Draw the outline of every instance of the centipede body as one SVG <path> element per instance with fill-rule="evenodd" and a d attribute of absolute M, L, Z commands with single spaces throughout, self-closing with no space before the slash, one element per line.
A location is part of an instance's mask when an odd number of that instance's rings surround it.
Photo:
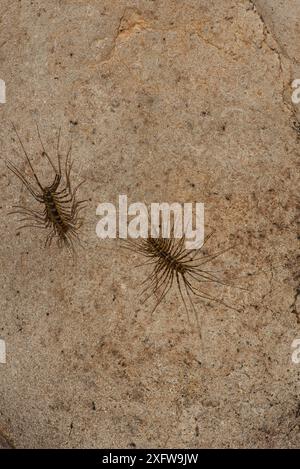
<path fill-rule="evenodd" d="M 54 173 L 54 177 L 53 182 L 49 185 L 42 184 L 34 169 L 24 145 L 14 124 L 13 127 L 33 176 L 34 180 L 30 180 L 24 176 L 12 161 L 8 160 L 7 166 L 21 181 L 33 198 L 42 206 L 42 210 L 37 210 L 30 207 L 18 206 L 13 206 L 14 210 L 9 213 L 21 215 L 20 222 L 27 222 L 17 229 L 33 227 L 49 230 L 45 242 L 45 246 L 50 246 L 53 239 L 56 239 L 59 247 L 65 246 L 74 256 L 75 252 L 75 244 L 80 243 L 78 232 L 84 221 L 80 215 L 85 205 L 86 200 L 77 200 L 77 191 L 84 181 L 79 184 L 73 189 L 70 176 L 72 167 L 71 156 L 72 145 L 71 144 L 66 156 L 64 168 L 64 178 L 63 174 L 60 150 L 60 129 L 58 133 L 57 144 L 57 167 L 53 162 L 46 150 L 42 141 L 38 125 L 37 128 L 38 137 L 42 147 L 42 154 L 48 161 Z"/>
<path fill-rule="evenodd" d="M 142 282 L 143 288 L 140 294 L 143 303 L 158 295 L 158 298 L 151 313 L 153 313 L 170 291 L 175 283 L 189 319 L 189 305 L 194 314 L 197 323 L 199 335 L 201 340 L 201 329 L 196 309 L 193 301 L 193 297 L 197 297 L 201 299 L 218 303 L 230 309 L 237 310 L 236 308 L 228 304 L 221 299 L 213 296 L 207 292 L 204 286 L 209 283 L 229 286 L 226 282 L 221 279 L 212 272 L 204 268 L 204 265 L 213 260 L 231 248 L 229 248 L 212 255 L 205 254 L 200 250 L 189 251 L 184 248 L 185 237 L 177 239 L 173 237 L 168 239 L 160 236 L 156 237 L 148 236 L 150 237 L 124 241 L 124 247 L 134 252 L 143 256 L 148 260 L 141 265 L 152 265 L 152 270 L 146 279 Z M 205 240 L 205 244 L 212 234 L 212 233 Z"/>

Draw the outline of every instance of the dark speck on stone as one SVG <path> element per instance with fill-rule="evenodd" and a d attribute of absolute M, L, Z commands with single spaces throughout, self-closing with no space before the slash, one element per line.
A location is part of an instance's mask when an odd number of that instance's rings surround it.
<path fill-rule="evenodd" d="M 130 447 L 135 448 L 136 448 L 136 444 L 134 442 L 130 442 L 129 445 Z"/>

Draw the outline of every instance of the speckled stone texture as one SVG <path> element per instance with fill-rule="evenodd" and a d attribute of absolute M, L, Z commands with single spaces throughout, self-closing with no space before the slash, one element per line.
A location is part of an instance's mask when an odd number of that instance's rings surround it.
<path fill-rule="evenodd" d="M 296 0 L 119 0 L 21 0 L 0 0 L 0 76 L 7 85 L 7 104 L 0 104 L 1 267 L 0 272 L 0 337 L 6 341 L 7 364 L 0 364 L 0 430 L 17 448 L 187 447 L 299 447 L 300 404 L 299 367 L 291 361 L 293 339 L 300 338 L 297 257 L 296 207 L 299 185 L 297 169 L 300 147 L 297 123 L 300 107 L 291 103 L 292 80 L 300 77 L 300 3 Z M 236 307 L 235 311 L 213 301 L 194 300 L 203 333 L 200 345 L 194 316 L 188 317 L 175 288 L 151 316 L 154 299 L 142 306 L 137 289 L 149 271 L 148 267 L 133 268 L 144 260 L 123 250 L 118 240 L 100 241 L 96 236 L 96 208 L 99 202 L 116 202 L 119 194 L 127 194 L 130 202 L 205 202 L 206 233 L 216 232 L 205 248 L 209 254 L 233 246 L 211 264 L 212 269 L 237 288 L 209 285 L 206 291 Z M 65 151 L 73 138 L 74 183 L 83 178 L 88 182 L 80 189 L 80 197 L 88 199 L 84 237 L 87 243 L 76 265 L 54 245 L 44 249 L 44 233 L 34 229 L 18 231 L 15 218 L 6 214 L 15 203 L 37 208 L 21 183 L 6 169 L 5 159 L 10 158 L 26 175 L 30 174 L 10 123 L 14 122 L 44 182 L 51 180 L 52 173 L 41 153 L 34 121 L 38 122 L 48 150 L 54 154 L 58 127 L 62 126 L 62 146 Z"/>

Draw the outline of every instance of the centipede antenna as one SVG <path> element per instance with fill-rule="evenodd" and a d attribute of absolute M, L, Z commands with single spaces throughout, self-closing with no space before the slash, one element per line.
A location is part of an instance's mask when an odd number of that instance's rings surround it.
<path fill-rule="evenodd" d="M 28 154 L 18 133 L 13 123 L 12 124 L 31 170 L 40 190 L 36 190 L 25 177 L 11 161 L 7 161 L 7 166 L 10 171 L 18 177 L 34 199 L 43 205 L 43 209 L 39 211 L 31 207 L 16 206 L 10 213 L 23 216 L 18 222 L 27 222 L 18 229 L 29 228 L 42 228 L 50 230 L 47 235 L 45 241 L 45 246 L 50 247 L 53 239 L 57 240 L 58 247 L 65 247 L 74 259 L 76 256 L 75 244 L 82 245 L 78 232 L 82 225 L 83 221 L 81 214 L 86 205 L 87 200 L 77 200 L 77 192 L 84 181 L 80 182 L 72 191 L 71 176 L 71 172 L 72 164 L 69 160 L 71 151 L 71 146 L 67 153 L 65 163 L 65 179 L 64 183 L 61 172 L 60 143 L 60 129 L 59 129 L 56 149 L 58 160 L 58 170 L 55 166 L 46 150 L 41 137 L 38 124 L 36 124 L 38 137 L 44 155 L 50 164 L 55 174 L 51 186 L 43 186 L 40 182 L 37 175 L 34 170 Z"/>
<path fill-rule="evenodd" d="M 199 298 L 206 302 L 211 301 L 238 312 L 240 310 L 228 304 L 220 298 L 205 291 L 199 286 L 217 285 L 229 287 L 230 285 L 210 270 L 206 270 L 206 265 L 234 247 L 231 246 L 214 254 L 202 254 L 201 249 L 189 251 L 185 249 L 185 241 L 186 239 L 184 235 L 180 238 L 174 238 L 174 224 L 170 231 L 171 238 L 163 238 L 161 232 L 158 237 L 153 229 L 148 237 L 144 239 L 132 240 L 124 240 L 124 248 L 134 252 L 146 258 L 144 263 L 139 265 L 150 265 L 152 269 L 148 276 L 141 282 L 142 290 L 140 293 L 142 304 L 146 303 L 151 297 L 157 297 L 153 308 L 150 313 L 153 314 L 161 303 L 167 296 L 174 285 L 174 280 L 181 299 L 187 313 L 189 324 L 190 320 L 189 310 L 192 311 L 197 325 L 199 340 L 202 341 L 202 337 L 201 326 L 198 313 L 194 303 L 193 298 Z M 214 230 L 204 239 L 204 245 L 213 236 Z"/>

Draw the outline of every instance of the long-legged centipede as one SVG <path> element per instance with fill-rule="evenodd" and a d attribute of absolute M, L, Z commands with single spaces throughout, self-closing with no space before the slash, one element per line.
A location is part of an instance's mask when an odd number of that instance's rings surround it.
<path fill-rule="evenodd" d="M 70 177 L 72 166 L 71 157 L 72 143 L 67 152 L 64 168 L 65 183 L 63 183 L 63 174 L 60 150 L 60 138 L 61 130 L 58 131 L 57 146 L 57 162 L 58 166 L 56 167 L 45 149 L 38 126 L 37 129 L 38 136 L 42 149 L 42 155 L 46 157 L 54 172 L 54 177 L 53 182 L 49 185 L 43 185 L 37 175 L 34 169 L 24 145 L 15 126 L 13 125 L 14 130 L 33 175 L 35 182 L 26 178 L 15 165 L 15 164 L 8 160 L 7 167 L 18 177 L 35 200 L 43 206 L 43 210 L 39 211 L 29 208 L 21 206 L 13 206 L 14 210 L 9 214 L 18 214 L 23 217 L 18 221 L 26 223 L 19 227 L 18 230 L 29 227 L 49 229 L 45 242 L 45 246 L 50 246 L 53 238 L 56 238 L 59 247 L 65 246 L 74 256 L 75 252 L 75 242 L 80 242 L 78 231 L 82 225 L 83 221 L 80 215 L 86 201 L 78 201 L 76 198 L 77 191 L 84 181 L 80 182 L 73 190 L 71 183 Z"/>
<path fill-rule="evenodd" d="M 201 329 L 197 312 L 193 300 L 193 296 L 218 303 L 228 308 L 238 311 L 238 309 L 228 304 L 221 299 L 211 296 L 202 286 L 208 283 L 213 283 L 227 286 L 231 286 L 209 270 L 204 270 L 203 266 L 227 251 L 231 248 L 210 255 L 201 253 L 201 248 L 198 253 L 197 250 L 189 251 L 185 249 L 185 237 L 177 239 L 173 237 L 167 239 L 161 236 L 155 237 L 150 236 L 147 238 L 141 238 L 134 240 L 127 240 L 123 241 L 124 247 L 147 258 L 147 261 L 139 265 L 152 265 L 152 270 L 148 277 L 142 282 L 142 286 L 141 297 L 146 296 L 141 303 L 144 303 L 154 296 L 159 296 L 151 313 L 152 315 L 159 305 L 171 290 L 174 283 L 176 284 L 189 319 L 189 311 L 188 304 L 190 305 L 196 320 L 200 339 L 201 341 Z M 213 233 L 206 237 L 204 243 L 206 243 Z"/>

